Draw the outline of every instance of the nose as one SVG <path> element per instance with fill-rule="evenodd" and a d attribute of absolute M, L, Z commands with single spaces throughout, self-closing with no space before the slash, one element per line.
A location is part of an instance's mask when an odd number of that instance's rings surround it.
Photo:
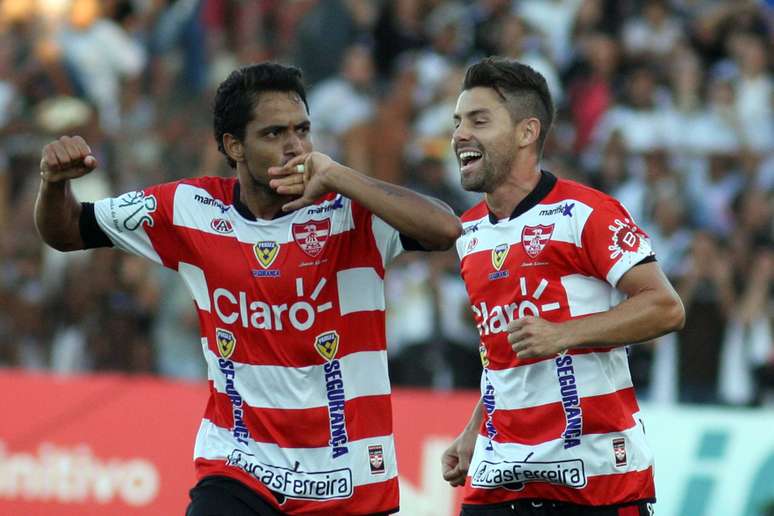
<path fill-rule="evenodd" d="M 291 131 L 290 134 L 285 143 L 284 150 L 285 155 L 293 157 L 304 153 L 303 144 L 302 140 L 299 136 L 295 131 Z"/>
<path fill-rule="evenodd" d="M 466 124 L 461 123 L 454 131 L 452 135 L 452 142 L 453 146 L 457 146 L 461 143 L 465 143 L 471 141 L 471 134 L 465 125 Z"/>

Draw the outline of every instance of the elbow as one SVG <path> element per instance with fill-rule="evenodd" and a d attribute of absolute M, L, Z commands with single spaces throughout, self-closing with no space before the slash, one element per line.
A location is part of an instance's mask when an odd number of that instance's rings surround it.
<path fill-rule="evenodd" d="M 447 250 L 453 247 L 458 238 L 462 235 L 462 226 L 458 218 L 452 215 L 443 224 L 441 228 L 440 228 L 434 241 L 430 243 L 429 250 L 435 250 L 440 251 Z"/>
<path fill-rule="evenodd" d="M 686 316 L 684 306 L 679 296 L 675 293 L 673 293 L 665 304 L 664 316 L 665 328 L 665 333 L 678 331 L 684 328 Z"/>

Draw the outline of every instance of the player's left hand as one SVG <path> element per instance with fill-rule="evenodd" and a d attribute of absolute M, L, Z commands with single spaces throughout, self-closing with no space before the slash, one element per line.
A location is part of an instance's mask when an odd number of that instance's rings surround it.
<path fill-rule="evenodd" d="M 519 359 L 533 358 L 540 358 L 554 356 L 565 351 L 568 347 L 566 343 L 562 325 L 558 323 L 553 323 L 537 317 L 528 316 L 514 320 L 508 326 L 508 341 Z"/>
<path fill-rule="evenodd" d="M 320 197 L 331 191 L 326 182 L 326 174 L 336 163 L 332 158 L 319 152 L 311 152 L 294 157 L 283 166 L 279 167 L 270 167 L 267 172 L 271 178 L 269 184 L 278 194 L 293 196 L 297 196 L 298 198 L 284 205 L 282 211 L 292 211 L 312 204 Z"/>

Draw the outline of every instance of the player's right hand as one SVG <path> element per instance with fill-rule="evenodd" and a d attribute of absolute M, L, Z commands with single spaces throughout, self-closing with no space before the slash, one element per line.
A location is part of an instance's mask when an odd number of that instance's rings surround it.
<path fill-rule="evenodd" d="M 42 151 L 42 158 L 40 164 L 40 172 L 43 180 L 50 183 L 55 183 L 84 176 L 97 167 L 97 160 L 92 154 L 90 148 L 81 136 L 64 136 L 46 145 Z"/>
<path fill-rule="evenodd" d="M 476 438 L 476 432 L 463 431 L 444 452 L 441 460 L 443 477 L 451 486 L 455 487 L 464 486 L 474 449 Z"/>

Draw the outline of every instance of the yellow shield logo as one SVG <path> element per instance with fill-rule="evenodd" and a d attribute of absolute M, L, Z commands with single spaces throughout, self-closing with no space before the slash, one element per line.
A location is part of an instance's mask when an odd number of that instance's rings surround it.
<path fill-rule="evenodd" d="M 222 358 L 227 359 L 233 354 L 236 344 L 236 338 L 233 333 L 227 330 L 216 328 L 216 341 L 218 350 L 222 357 Z"/>
<path fill-rule="evenodd" d="M 329 361 L 333 360 L 337 353 L 339 342 L 339 334 L 335 331 L 329 331 L 317 336 L 315 340 L 315 348 L 322 357 Z"/>
<path fill-rule="evenodd" d="M 254 254 L 261 266 L 265 269 L 272 265 L 278 254 L 280 247 L 275 241 L 260 241 L 253 245 Z"/>
<path fill-rule="evenodd" d="M 510 248 L 509 244 L 500 244 L 495 247 L 492 251 L 492 263 L 495 269 L 499 271 L 503 264 L 508 254 Z"/>
<path fill-rule="evenodd" d="M 481 360 L 483 367 L 488 367 L 489 363 L 487 351 L 485 346 L 484 345 L 480 345 L 479 347 L 479 351 Z"/>

